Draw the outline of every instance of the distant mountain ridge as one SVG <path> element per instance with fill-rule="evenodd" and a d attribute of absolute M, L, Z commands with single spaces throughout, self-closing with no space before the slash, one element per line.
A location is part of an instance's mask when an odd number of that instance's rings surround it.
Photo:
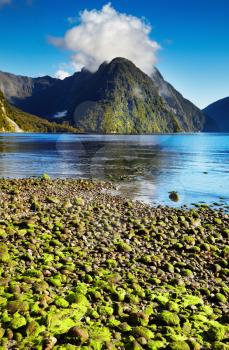
<path fill-rule="evenodd" d="M 228 132 L 229 132 L 229 97 L 228 97 L 221 99 L 211 104 L 204 109 L 203 112 L 211 123 L 207 129 L 211 129 L 208 131 Z"/>
<path fill-rule="evenodd" d="M 206 122 L 204 114 L 195 106 L 187 100 L 168 83 L 163 78 L 156 68 L 151 78 L 145 74 L 130 61 L 123 58 L 117 58 L 108 63 L 103 63 L 95 74 L 83 69 L 83 70 L 63 80 L 52 78 L 48 76 L 36 78 L 17 76 L 7 73 L 0 72 L 0 87 L 9 101 L 19 108 L 29 113 L 44 117 L 51 121 L 55 120 L 54 116 L 64 115 L 63 120 L 67 120 L 70 124 L 75 126 L 84 132 L 124 133 L 183 132 L 195 132 L 203 130 Z"/>

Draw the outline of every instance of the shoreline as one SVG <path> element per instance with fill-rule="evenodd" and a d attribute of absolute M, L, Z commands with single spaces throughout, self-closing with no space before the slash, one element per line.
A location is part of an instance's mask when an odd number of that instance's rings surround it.
<path fill-rule="evenodd" d="M 134 202 L 118 196 L 109 195 L 106 190 L 112 189 L 113 183 L 87 180 L 60 179 L 52 180 L 45 176 L 41 178 L 13 179 L 0 179 L 0 311 L 0 349 L 58 349 L 113 350 L 118 349 L 149 350 L 166 349 L 177 350 L 228 349 L 228 304 L 229 286 L 225 283 L 228 278 L 228 214 L 205 206 L 187 209 L 164 206 L 152 207 L 141 202 Z"/>
<path fill-rule="evenodd" d="M 229 133 L 229 132 L 225 132 L 221 131 L 221 132 L 214 131 L 210 132 L 200 131 L 181 132 L 167 133 L 106 133 L 86 132 L 34 132 L 30 131 L 14 132 L 0 131 L 0 134 L 7 134 L 5 135 L 12 134 L 19 134 L 17 135 L 24 134 L 52 134 L 56 135 L 57 134 L 77 135 L 88 136 L 88 135 L 97 136 L 168 136 L 184 135 L 187 136 L 208 134 L 213 135 L 228 135 Z"/>

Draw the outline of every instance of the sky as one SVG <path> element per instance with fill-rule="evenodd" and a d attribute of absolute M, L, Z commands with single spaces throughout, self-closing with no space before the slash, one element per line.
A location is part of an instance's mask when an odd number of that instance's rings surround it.
<path fill-rule="evenodd" d="M 84 65 L 91 70 L 96 70 L 101 61 L 109 60 L 116 56 L 126 56 L 148 74 L 151 74 L 151 68 L 155 65 L 160 71 L 164 77 L 168 81 L 187 98 L 201 108 L 221 98 L 229 96 L 229 0 L 221 0 L 112 0 L 109 5 L 109 0 L 0 0 L 0 70 L 11 73 L 36 77 L 44 75 L 59 76 L 63 77 L 80 69 Z"/>

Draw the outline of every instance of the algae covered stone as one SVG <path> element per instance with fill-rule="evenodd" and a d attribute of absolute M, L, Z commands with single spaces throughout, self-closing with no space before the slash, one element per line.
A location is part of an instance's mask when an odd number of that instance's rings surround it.
<path fill-rule="evenodd" d="M 6 263 L 10 260 L 10 256 L 9 254 L 7 245 L 3 243 L 0 243 L 0 262 L 5 263 Z"/>
<path fill-rule="evenodd" d="M 1 202 L 0 207 L 0 331 L 0 349 L 5 350 L 10 347 L 18 349 L 56 350 L 60 349 L 79 350 L 118 350 L 139 349 L 144 350 L 171 349 L 212 350 L 227 349 L 228 331 L 227 299 L 229 294 L 227 278 L 229 274 L 227 238 L 228 214 L 221 209 L 217 210 L 204 206 L 199 206 L 195 209 L 164 207 L 150 207 L 142 203 L 134 202 L 129 203 L 121 197 L 112 196 L 104 190 L 113 188 L 111 184 L 87 180 L 45 180 L 31 178 L 31 179 L 12 180 L 0 179 Z M 40 206 L 32 205 L 35 200 Z M 221 220 L 214 223 L 214 217 Z M 50 201 L 47 197 L 56 198 Z"/>
<path fill-rule="evenodd" d="M 96 326 L 94 326 L 89 329 L 89 343 L 93 350 L 101 349 L 103 344 L 110 341 L 111 337 L 111 335 L 110 330 L 106 327 Z"/>
<path fill-rule="evenodd" d="M 169 192 L 169 197 L 171 201 L 178 202 L 180 200 L 180 196 L 179 196 L 178 192 L 174 191 L 170 191 L 172 192 Z"/>
<path fill-rule="evenodd" d="M 13 301 L 10 301 L 7 306 L 8 312 L 11 314 L 13 314 L 17 312 L 23 313 L 29 310 L 29 303 L 27 301 L 21 300 L 17 300 Z"/>
<path fill-rule="evenodd" d="M 55 302 L 56 306 L 62 307 L 63 308 L 67 308 L 69 306 L 69 302 L 65 299 L 61 297 L 59 297 L 55 299 Z"/>
<path fill-rule="evenodd" d="M 183 341 L 178 341 L 170 343 L 168 349 L 171 350 L 191 350 L 190 347 L 187 342 Z"/>
<path fill-rule="evenodd" d="M 75 326 L 71 328 L 70 328 L 68 332 L 68 333 L 70 336 L 80 340 L 81 343 L 85 343 L 89 339 L 89 335 L 87 329 L 85 328 L 80 327 L 76 326 Z"/>
<path fill-rule="evenodd" d="M 160 317 L 159 317 L 162 323 L 167 324 L 165 325 L 176 326 L 180 324 L 180 319 L 178 315 L 176 313 L 168 311 L 163 311 L 160 315 Z"/>
<path fill-rule="evenodd" d="M 140 326 L 133 328 L 134 334 L 135 334 L 148 340 L 154 338 L 154 332 L 152 332 L 149 328 L 141 326 Z"/>
<path fill-rule="evenodd" d="M 10 325 L 12 329 L 17 329 L 22 327 L 26 325 L 27 323 L 26 318 L 18 313 L 15 313 L 13 317 L 10 322 Z"/>
<path fill-rule="evenodd" d="M 213 341 L 219 341 L 223 340 L 226 336 L 227 332 L 226 331 L 226 327 L 225 327 L 220 324 L 216 325 L 214 325 L 209 328 L 208 333 L 208 337 Z M 229 329 L 228 330 L 229 332 Z"/>

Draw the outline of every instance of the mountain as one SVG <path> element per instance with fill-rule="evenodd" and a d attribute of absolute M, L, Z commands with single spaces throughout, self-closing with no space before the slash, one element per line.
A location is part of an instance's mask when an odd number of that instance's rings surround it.
<path fill-rule="evenodd" d="M 10 105 L 6 100 L 3 94 L 0 89 L 0 132 L 24 132 L 22 131 L 29 132 L 71 132 L 76 131 L 74 128 L 67 126 L 54 123 L 51 123 L 46 120 L 26 113 Z"/>
<path fill-rule="evenodd" d="M 206 107 L 203 111 L 206 116 L 210 122 L 209 123 L 206 127 L 206 131 L 208 131 L 229 132 L 229 97 L 227 97 L 213 103 Z"/>
<path fill-rule="evenodd" d="M 151 79 L 129 61 L 122 59 L 116 59 L 108 64 L 104 63 L 95 74 L 88 76 L 86 84 L 83 84 L 68 107 L 69 116 L 73 119 L 75 124 L 81 129 L 87 131 L 94 131 L 106 133 L 140 133 L 163 132 L 176 131 L 180 128 L 178 122 L 173 114 L 166 108 L 155 87 Z"/>
<path fill-rule="evenodd" d="M 160 72 L 154 67 L 154 71 L 151 77 L 155 85 L 157 86 L 159 94 L 171 112 L 173 112 L 177 118 L 183 130 L 194 131 L 198 131 L 202 130 L 205 122 L 205 118 L 202 111 L 198 108 L 192 103 L 188 100 L 183 97 L 173 86 L 166 81 L 164 79 Z"/>
<path fill-rule="evenodd" d="M 88 84 L 78 93 L 69 114 L 74 116 L 77 126 L 89 129 L 90 127 L 97 128 L 103 131 L 132 133 L 155 132 L 198 131 L 203 128 L 204 120 L 203 114 L 189 102 L 187 105 L 185 113 L 175 113 L 175 108 L 171 108 L 170 104 L 160 95 L 158 86 L 153 79 L 146 75 L 131 62 L 122 58 L 116 58 L 108 64 L 104 63 L 95 74 L 90 76 Z M 187 109 L 193 106 L 192 113 Z M 84 100 L 90 101 L 84 106 Z M 82 106 L 82 113 L 79 107 Z"/>
<path fill-rule="evenodd" d="M 53 121 L 58 116 L 85 132 L 124 133 L 176 132 L 181 131 L 190 132 L 203 130 L 205 121 L 203 113 L 174 89 L 171 85 L 165 82 L 158 70 L 150 77 L 137 68 L 131 61 L 121 58 L 117 58 L 108 63 L 103 63 L 97 72 L 93 73 L 83 70 L 61 81 L 50 77 L 32 78 L 17 76 L 7 73 L 0 72 L 0 86 L 9 101 L 16 106 L 29 113 L 35 114 Z"/>

